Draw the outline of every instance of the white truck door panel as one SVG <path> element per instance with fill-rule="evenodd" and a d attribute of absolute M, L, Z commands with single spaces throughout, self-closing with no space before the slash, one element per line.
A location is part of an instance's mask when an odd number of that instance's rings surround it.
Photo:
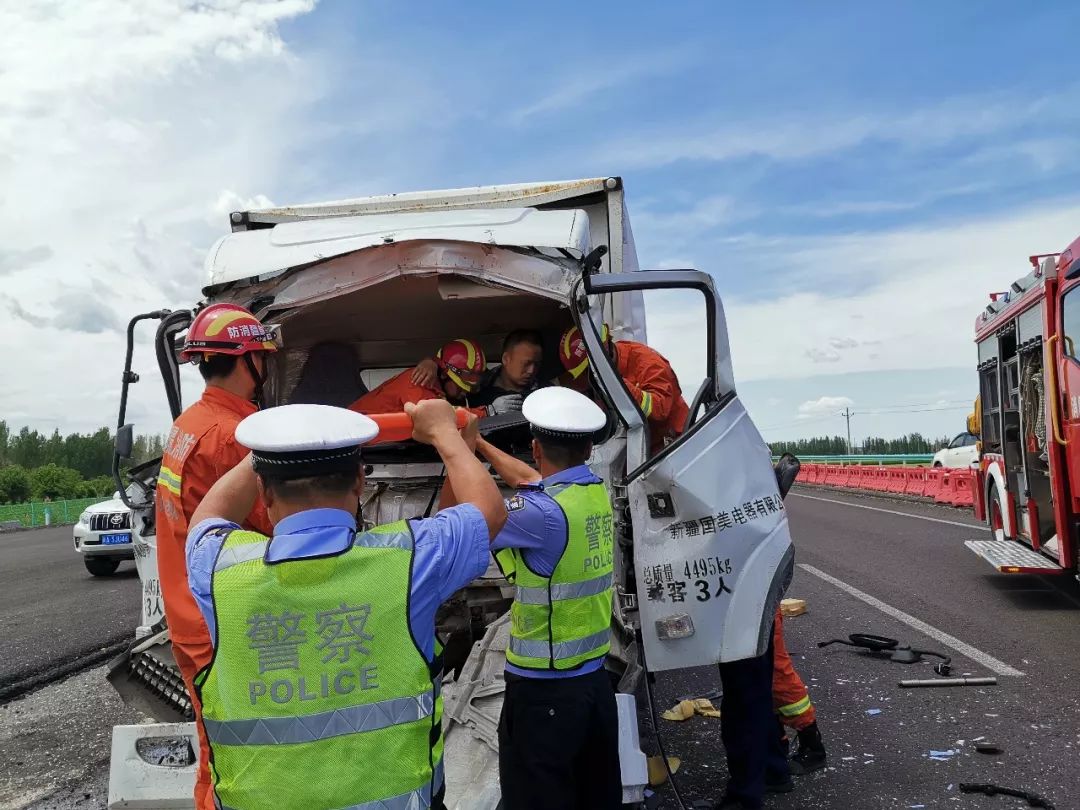
<path fill-rule="evenodd" d="M 768 448 L 735 393 L 724 313 L 710 276 L 694 271 L 679 270 L 586 275 L 575 293 L 578 319 L 596 379 L 626 426 L 627 489 L 633 533 L 633 579 L 642 639 L 649 670 L 661 671 L 742 659 L 765 653 L 776 608 L 791 577 L 794 558 L 786 518 Z M 702 415 L 672 444 L 649 459 L 646 422 L 601 347 L 598 326 L 602 316 L 585 296 L 679 288 L 696 290 L 705 296 L 710 379 L 705 380 L 692 406 L 690 420 Z"/>
<path fill-rule="evenodd" d="M 634 528 L 634 557 L 641 630 L 650 670 L 657 671 L 743 659 L 766 652 L 774 612 L 792 573 L 793 557 L 786 514 L 777 487 L 769 451 L 737 397 L 705 421 L 680 445 L 628 485 Z M 684 625 L 691 636 L 665 639 L 664 627 Z"/>

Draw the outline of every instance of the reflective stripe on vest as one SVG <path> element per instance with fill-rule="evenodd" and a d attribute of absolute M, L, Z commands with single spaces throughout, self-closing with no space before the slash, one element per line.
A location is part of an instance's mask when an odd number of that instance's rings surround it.
<path fill-rule="evenodd" d="M 203 720 L 206 733 L 210 742 L 230 745 L 273 745 L 311 742 L 332 737 L 375 730 L 430 717 L 434 709 L 435 696 L 431 693 L 415 697 L 408 697 L 306 715 L 225 721 Z"/>
<path fill-rule="evenodd" d="M 431 786 L 426 785 L 419 789 L 390 798 L 350 805 L 338 810 L 416 810 L 430 806 L 433 794 Z M 441 760 L 435 767 L 434 790 L 436 794 L 444 781 L 444 771 L 443 764 Z M 238 810 L 226 805 L 218 805 L 223 810 Z"/>
<path fill-rule="evenodd" d="M 512 652 L 522 656 L 538 658 L 545 658 L 566 659 L 579 656 L 602 647 L 606 649 L 609 644 L 610 634 L 610 629 L 606 629 L 590 636 L 572 641 L 556 643 L 554 649 L 546 642 L 525 640 L 512 637 L 510 641 L 509 648 Z"/>
<path fill-rule="evenodd" d="M 267 539 L 222 549 L 214 565 L 214 572 L 219 571 L 241 563 L 263 558 L 270 543 Z M 397 548 L 405 550 L 412 548 L 411 534 L 401 532 L 382 534 L 374 534 L 370 532 L 356 534 L 353 545 L 368 548 Z"/>
<path fill-rule="evenodd" d="M 550 589 L 518 586 L 515 589 L 515 600 L 523 604 L 547 605 L 552 601 L 566 600 L 599 594 L 612 587 L 612 577 L 610 573 L 603 576 L 581 582 L 552 585 Z"/>
<path fill-rule="evenodd" d="M 353 544 L 330 556 L 264 562 L 272 539 L 242 530 L 227 532 L 216 562 L 210 591 L 218 626 L 213 660 L 195 679 L 211 754 L 210 769 L 218 806 L 260 810 L 283 807 L 315 807 L 422 810 L 442 785 L 442 701 L 434 674 L 437 664 L 427 660 L 412 637 L 407 604 L 413 559 L 413 537 L 405 520 L 354 535 Z"/>
<path fill-rule="evenodd" d="M 543 491 L 557 503 L 565 516 L 567 535 L 563 551 L 550 577 L 543 576 L 530 569 L 521 549 L 507 549 L 513 556 L 515 599 L 511 609 L 510 640 L 507 651 L 507 662 L 517 668 L 544 670 L 571 670 L 605 655 L 610 647 L 614 529 L 609 494 L 602 483 L 587 484 L 562 484 L 546 487 Z"/>

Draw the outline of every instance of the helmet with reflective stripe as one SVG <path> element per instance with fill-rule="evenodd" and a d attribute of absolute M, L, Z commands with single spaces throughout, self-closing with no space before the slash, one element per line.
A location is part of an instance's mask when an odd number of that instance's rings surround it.
<path fill-rule="evenodd" d="M 260 351 L 277 351 L 272 336 L 249 310 L 234 304 L 221 303 L 212 305 L 198 312 L 187 332 L 180 356 L 182 363 L 197 359 L 202 355 L 221 354 L 238 356 Z"/>
<path fill-rule="evenodd" d="M 559 350 L 559 356 L 563 366 L 573 379 L 579 378 L 589 367 L 589 359 L 582 335 L 579 327 L 573 326 L 565 331 L 560 339 Z M 601 327 L 600 333 L 601 341 L 605 346 L 610 342 L 610 331 L 608 326 L 605 322 Z"/>
<path fill-rule="evenodd" d="M 478 382 L 486 367 L 486 359 L 483 351 L 475 341 L 468 339 L 455 339 L 443 345 L 436 354 L 436 364 L 459 388 L 469 393 Z"/>

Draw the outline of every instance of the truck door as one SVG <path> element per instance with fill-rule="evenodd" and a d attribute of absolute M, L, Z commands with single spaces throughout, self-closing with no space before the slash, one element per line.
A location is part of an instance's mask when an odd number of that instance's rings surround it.
<path fill-rule="evenodd" d="M 587 274 L 575 289 L 576 314 L 599 384 L 627 429 L 626 468 L 625 484 L 632 532 L 628 582 L 636 599 L 648 668 L 656 672 L 755 657 L 766 651 L 776 608 L 791 577 L 794 559 L 786 513 L 778 492 L 770 452 L 736 394 L 723 309 L 710 276 L 696 271 L 671 270 Z M 684 433 L 657 453 L 649 455 L 648 424 L 599 342 L 600 306 L 597 296 L 624 291 L 691 289 L 703 295 L 706 315 L 707 375 L 693 400 Z"/>
<path fill-rule="evenodd" d="M 1050 403 L 1054 418 L 1050 425 L 1054 440 L 1064 445 L 1068 482 L 1080 482 L 1080 423 L 1080 283 L 1065 291 L 1062 298 L 1060 337 L 1051 338 L 1052 344 L 1049 352 L 1054 360 L 1061 391 L 1056 400 Z M 1070 487 L 1071 506 L 1069 512 L 1075 513 L 1080 507 L 1077 497 L 1078 489 L 1075 485 Z"/>

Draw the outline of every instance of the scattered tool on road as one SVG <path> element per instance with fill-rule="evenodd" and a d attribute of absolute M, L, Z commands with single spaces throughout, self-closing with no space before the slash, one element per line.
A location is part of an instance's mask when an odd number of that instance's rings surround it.
<path fill-rule="evenodd" d="M 959 790 L 963 793 L 979 793 L 988 796 L 1002 795 L 1016 797 L 1026 800 L 1030 808 L 1044 808 L 1044 810 L 1054 810 L 1054 805 L 1046 799 L 1033 792 L 991 784 L 977 783 L 960 783 Z"/>
<path fill-rule="evenodd" d="M 948 676 L 951 672 L 951 657 L 939 652 L 929 650 L 915 649 L 906 644 L 902 644 L 896 639 L 871 634 L 857 633 L 848 635 L 848 640 L 834 639 L 818 643 L 818 647 L 822 648 L 837 643 L 864 649 L 872 654 L 882 656 L 888 654 L 889 660 L 898 663 L 911 664 L 921 662 L 923 656 L 930 656 L 942 659 L 934 668 L 935 672 L 942 676 Z"/>
<path fill-rule="evenodd" d="M 947 687 L 960 686 L 997 686 L 997 677 L 974 677 L 972 678 L 915 679 L 899 680 L 898 686 L 905 688 Z"/>

